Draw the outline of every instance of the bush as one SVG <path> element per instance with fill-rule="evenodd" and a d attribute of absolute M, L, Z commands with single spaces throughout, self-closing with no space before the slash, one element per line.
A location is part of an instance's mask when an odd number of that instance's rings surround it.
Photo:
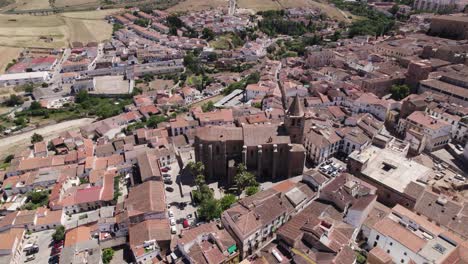
<path fill-rule="evenodd" d="M 213 102 L 211 101 L 209 101 L 205 103 L 201 106 L 203 112 L 209 112 L 213 111 L 215 107 Z"/>
<path fill-rule="evenodd" d="M 260 189 L 256 186 L 250 186 L 246 188 L 246 195 L 249 196 L 256 194 L 259 190 Z"/>
<path fill-rule="evenodd" d="M 144 18 L 140 18 L 136 20 L 135 19 L 134 24 L 135 24 L 142 27 L 146 27 L 150 24 L 150 20 Z"/>
<path fill-rule="evenodd" d="M 22 104 L 24 101 L 22 97 L 14 94 L 11 94 L 8 100 L 6 100 L 5 104 L 8 106 L 12 107 L 18 105 Z"/>
<path fill-rule="evenodd" d="M 107 248 L 102 251 L 102 260 L 104 264 L 109 264 L 112 259 L 114 254 L 114 250 L 111 248 Z"/>

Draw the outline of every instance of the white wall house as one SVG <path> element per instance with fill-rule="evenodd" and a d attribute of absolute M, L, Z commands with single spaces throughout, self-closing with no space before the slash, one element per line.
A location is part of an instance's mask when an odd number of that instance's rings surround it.
<path fill-rule="evenodd" d="M 0 75 L 0 86 L 15 86 L 22 85 L 30 83 L 36 84 L 39 83 L 47 82 L 50 78 L 50 76 L 48 72 L 28 72 L 24 73 L 20 73 L 6 74 Z"/>

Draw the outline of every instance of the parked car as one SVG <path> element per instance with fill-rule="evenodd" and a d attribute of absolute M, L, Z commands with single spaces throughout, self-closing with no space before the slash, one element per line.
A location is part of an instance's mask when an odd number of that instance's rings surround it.
<path fill-rule="evenodd" d="M 184 219 L 183 222 L 183 227 L 186 228 L 190 226 L 188 219 Z"/>
<path fill-rule="evenodd" d="M 176 224 L 176 222 L 174 218 L 170 218 L 170 224 L 171 226 L 175 226 Z"/>
<path fill-rule="evenodd" d="M 187 217 L 187 219 L 192 219 L 193 215 L 192 214 L 188 214 Z"/>
<path fill-rule="evenodd" d="M 173 182 L 170 178 L 165 178 L 164 181 L 165 184 L 171 185 Z"/>
<path fill-rule="evenodd" d="M 175 191 L 173 190 L 175 189 L 169 186 L 167 188 L 166 186 L 166 191 L 171 192 Z"/>
<path fill-rule="evenodd" d="M 58 264 L 59 262 L 59 255 L 55 255 L 55 256 L 50 257 L 48 263 L 53 264 Z"/>
<path fill-rule="evenodd" d="M 170 211 L 169 209 L 168 213 L 169 217 L 173 217 L 174 215 L 171 209 Z"/>
<path fill-rule="evenodd" d="M 163 176 L 163 178 L 171 178 L 171 175 L 170 174 L 164 173 Z"/>
<path fill-rule="evenodd" d="M 34 260 L 36 258 L 35 255 L 31 255 L 27 257 L 25 261 L 26 262 L 28 262 Z"/>
<path fill-rule="evenodd" d="M 177 232 L 177 230 L 175 226 L 171 226 L 171 234 L 176 234 Z"/>
<path fill-rule="evenodd" d="M 160 169 L 162 170 L 160 171 L 164 172 L 168 172 L 170 170 L 165 167 L 164 167 Z"/>

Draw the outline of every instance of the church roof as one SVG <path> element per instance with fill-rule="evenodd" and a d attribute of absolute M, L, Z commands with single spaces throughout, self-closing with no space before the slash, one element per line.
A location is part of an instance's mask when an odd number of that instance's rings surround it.
<path fill-rule="evenodd" d="M 304 112 L 303 105 L 299 97 L 296 95 L 294 98 L 292 103 L 289 108 L 287 112 L 287 115 L 292 116 L 304 116 Z"/>

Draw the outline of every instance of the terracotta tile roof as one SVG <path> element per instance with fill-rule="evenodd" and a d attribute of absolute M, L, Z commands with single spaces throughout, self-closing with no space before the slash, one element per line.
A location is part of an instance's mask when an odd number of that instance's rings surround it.
<path fill-rule="evenodd" d="M 438 130 L 444 127 L 446 127 L 451 126 L 451 125 L 443 120 L 440 120 L 433 117 L 424 112 L 420 111 L 416 111 L 414 112 L 406 118 L 407 119 L 417 124 L 419 124 L 426 128 L 433 130 Z"/>
<path fill-rule="evenodd" d="M 456 217 L 463 207 L 460 203 L 453 201 L 449 198 L 445 197 L 429 191 L 424 191 L 417 201 L 414 208 L 416 212 L 418 212 L 432 220 L 442 225 L 447 226 L 451 222 L 454 217 Z"/>
<path fill-rule="evenodd" d="M 65 241 L 64 245 L 65 247 L 72 246 L 76 245 L 78 243 L 90 240 L 91 238 L 91 228 L 88 226 L 84 225 L 67 231 L 65 235 Z"/>
<path fill-rule="evenodd" d="M 12 228 L 7 231 L 0 233 L 0 250 L 4 250 L 10 252 L 14 251 L 13 247 L 15 242 L 16 241 L 20 242 L 25 232 L 24 228 Z"/>
<path fill-rule="evenodd" d="M 409 249 L 413 252 L 418 252 L 425 246 L 426 242 L 425 240 L 419 237 L 397 223 L 387 218 L 384 218 L 378 222 L 374 225 L 374 229 L 383 235 L 390 237 L 401 244 Z"/>
<path fill-rule="evenodd" d="M 156 177 L 160 178 L 161 177 L 161 173 L 159 163 L 156 157 L 153 153 L 146 152 L 139 155 L 138 154 L 137 161 L 142 182 L 143 181 L 145 181 L 152 178 L 152 177 Z"/>
<path fill-rule="evenodd" d="M 44 210 L 46 211 L 40 214 L 38 211 L 42 209 L 40 208 L 38 208 L 36 212 L 37 212 L 37 214 L 38 215 L 36 224 L 39 225 L 46 225 L 59 224 L 61 223 L 62 215 L 62 210 L 59 210 L 53 211 L 43 208 L 42 210 L 46 209 Z M 44 216 L 39 216 L 42 215 Z"/>
<path fill-rule="evenodd" d="M 42 141 L 43 142 L 38 142 L 34 144 L 34 152 L 37 153 L 46 152 L 47 150 L 47 146 L 46 142 Z"/>
<path fill-rule="evenodd" d="M 14 224 L 19 226 L 31 224 L 35 224 L 34 223 L 36 216 L 36 212 L 34 211 L 20 211 L 16 217 Z"/>
<path fill-rule="evenodd" d="M 134 216 L 146 213 L 155 212 L 166 212 L 166 207 L 164 185 L 161 181 L 147 181 L 130 189 L 127 199 L 125 201 L 125 207 L 127 211 L 129 216 Z"/>
<path fill-rule="evenodd" d="M 372 248 L 369 253 L 372 256 L 378 259 L 379 261 L 379 263 L 393 263 L 391 256 L 384 251 L 384 250 L 377 246 L 377 247 Z"/>
<path fill-rule="evenodd" d="M 133 250 L 137 246 L 141 246 L 146 241 L 154 239 L 157 241 L 170 241 L 171 239 L 169 220 L 167 219 L 150 219 L 152 220 L 147 220 L 131 226 L 129 228 L 129 243 Z"/>
<path fill-rule="evenodd" d="M 200 113 L 198 113 L 194 116 L 201 122 L 232 122 L 234 121 L 232 109 L 220 109 L 220 110 L 212 112 Z"/>
<path fill-rule="evenodd" d="M 104 201 L 109 201 L 113 199 L 114 195 L 114 180 L 115 174 L 111 173 L 108 173 L 104 175 L 102 192 L 101 193 L 100 199 Z"/>
<path fill-rule="evenodd" d="M 75 195 L 75 204 L 79 204 L 93 202 L 98 201 L 100 200 L 101 188 L 100 186 L 93 186 L 95 187 L 91 187 L 82 189 L 78 189 Z"/>

